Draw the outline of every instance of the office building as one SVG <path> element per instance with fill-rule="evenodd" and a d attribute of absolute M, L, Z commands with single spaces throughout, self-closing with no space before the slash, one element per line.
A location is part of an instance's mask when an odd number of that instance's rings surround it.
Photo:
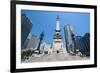
<path fill-rule="evenodd" d="M 87 33 L 83 36 L 76 36 L 76 46 L 82 54 L 86 56 L 90 56 L 90 35 L 91 34 Z"/>
<path fill-rule="evenodd" d="M 73 32 L 72 27 L 68 24 L 64 26 L 64 31 L 65 37 L 66 49 L 68 53 L 75 54 L 76 49 L 75 44 L 75 36 Z"/>
<path fill-rule="evenodd" d="M 27 42 L 30 41 L 26 39 L 28 38 L 30 31 L 31 33 L 32 25 L 32 24 L 30 20 L 25 14 L 21 14 L 21 46 L 22 50 L 24 48 L 26 48 L 27 44 Z"/>

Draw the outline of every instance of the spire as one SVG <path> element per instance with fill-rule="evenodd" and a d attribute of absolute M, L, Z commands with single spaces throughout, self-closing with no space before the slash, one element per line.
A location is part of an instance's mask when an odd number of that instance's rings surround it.
<path fill-rule="evenodd" d="M 60 20 L 59 16 L 57 16 L 56 21 L 56 31 L 60 31 L 60 23 L 59 18 Z"/>

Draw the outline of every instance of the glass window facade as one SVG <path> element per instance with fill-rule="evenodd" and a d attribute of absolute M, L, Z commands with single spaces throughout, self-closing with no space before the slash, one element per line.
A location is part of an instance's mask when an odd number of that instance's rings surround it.
<path fill-rule="evenodd" d="M 28 40 L 27 40 L 27 37 L 28 37 L 29 33 L 31 32 L 31 29 L 32 29 L 32 24 L 31 21 L 29 19 L 25 14 L 21 14 L 21 48 L 25 48 L 26 47 L 25 45 L 26 45 L 25 40 L 27 42 Z M 25 45 L 24 44 L 25 44 Z"/>
<path fill-rule="evenodd" d="M 90 35 L 91 34 L 87 33 L 83 36 L 76 36 L 76 46 L 78 50 L 79 48 L 79 51 L 83 54 L 87 56 L 90 56 Z"/>

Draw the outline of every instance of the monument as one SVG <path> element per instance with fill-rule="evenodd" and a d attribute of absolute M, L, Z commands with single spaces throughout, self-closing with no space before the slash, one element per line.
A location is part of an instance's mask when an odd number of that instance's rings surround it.
<path fill-rule="evenodd" d="M 57 53 L 62 53 L 66 52 L 64 45 L 62 41 L 62 37 L 60 31 L 61 33 L 60 26 L 60 20 L 59 16 L 57 16 L 56 21 L 56 28 L 55 33 L 53 38 L 53 42 L 51 48 L 52 48 L 52 52 Z"/>

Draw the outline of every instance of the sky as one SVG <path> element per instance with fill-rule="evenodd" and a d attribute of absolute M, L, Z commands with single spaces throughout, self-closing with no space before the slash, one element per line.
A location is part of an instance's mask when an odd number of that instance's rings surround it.
<path fill-rule="evenodd" d="M 76 12 L 60 12 L 48 11 L 44 11 L 28 10 L 21 10 L 21 13 L 27 14 L 25 15 L 29 18 L 33 25 L 32 28 L 32 34 L 38 36 L 40 36 L 41 33 L 44 32 L 44 39 L 43 41 L 47 43 L 50 43 L 54 40 L 52 40 L 55 33 L 56 25 L 56 17 L 59 16 L 60 20 L 60 24 L 61 34 L 63 38 L 62 40 L 64 41 L 64 25 L 68 24 L 72 26 L 74 34 L 76 35 L 74 36 L 83 36 L 85 33 L 90 32 L 90 14 L 88 13 L 84 13 L 80 12 L 82 13 Z"/>

